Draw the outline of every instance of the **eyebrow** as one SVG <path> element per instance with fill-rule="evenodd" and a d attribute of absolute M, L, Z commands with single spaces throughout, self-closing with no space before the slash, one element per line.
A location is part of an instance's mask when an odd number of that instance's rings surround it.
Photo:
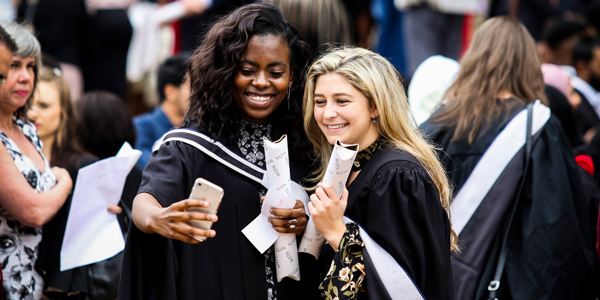
<path fill-rule="evenodd" d="M 353 98 L 354 97 L 350 94 L 346 93 L 334 93 L 333 95 L 334 97 L 345 96 Z M 316 96 L 323 97 L 325 96 L 322 94 L 317 93 L 312 97 L 318 97 Z"/>
<path fill-rule="evenodd" d="M 277 61 L 268 64 L 267 67 L 271 67 L 281 65 L 285 67 L 288 65 L 281 61 Z M 243 59 L 239 62 L 242 63 L 246 63 L 257 67 L 259 66 L 258 63 L 255 62 L 247 59 Z"/>

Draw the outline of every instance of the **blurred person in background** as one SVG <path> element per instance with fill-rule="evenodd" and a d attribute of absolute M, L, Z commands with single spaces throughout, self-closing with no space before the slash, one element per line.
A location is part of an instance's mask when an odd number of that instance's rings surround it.
<path fill-rule="evenodd" d="M 127 55 L 133 32 L 128 15 L 128 8 L 139 0 L 85 0 L 87 14 L 86 15 L 85 31 L 83 36 L 84 40 L 83 66 L 84 92 L 103 90 L 116 94 L 125 102 L 129 102 L 126 77 Z M 39 0 L 43 2 L 49 0 Z"/>
<path fill-rule="evenodd" d="M 70 89 L 72 99 L 76 102 L 84 91 L 105 90 L 115 93 L 124 100 L 127 100 L 125 71 L 127 54 L 132 34 L 132 29 L 127 13 L 129 6 L 138 0 L 74 0 L 70 1 L 54 0 L 47 0 L 31 1 L 21 0 L 18 9 L 17 21 L 26 23 L 39 39 L 43 52 L 51 55 L 61 63 L 61 69 Z"/>
<path fill-rule="evenodd" d="M 42 150 L 45 156 L 49 161 L 51 166 L 57 166 L 65 168 L 69 173 L 71 180 L 75 183 L 79 169 L 97 161 L 96 157 L 83 150 L 78 141 L 76 134 L 76 123 L 75 114 L 68 87 L 57 64 L 48 64 L 49 58 L 43 57 L 44 66 L 40 68 L 40 74 L 32 105 L 27 113 L 36 127 L 43 145 Z M 44 225 L 36 267 L 43 271 L 44 277 L 44 295 L 50 299 L 83 299 L 87 291 L 86 272 L 85 266 L 60 272 L 60 253 L 71 203 L 72 193 L 65 203 L 52 220 Z"/>
<path fill-rule="evenodd" d="M 592 37 L 583 37 L 574 45 L 573 52 L 572 63 L 573 68 L 568 68 L 571 72 L 571 81 L 574 88 L 579 94 L 581 98 L 581 102 L 576 111 L 579 129 L 583 136 L 585 142 L 588 144 L 596 133 L 596 127 L 600 125 L 600 96 L 599 92 L 600 86 L 600 40 Z"/>
<path fill-rule="evenodd" d="M 276 4 L 289 21 L 292 26 L 297 29 L 303 37 L 310 45 L 316 55 L 320 52 L 327 50 L 326 44 L 345 45 L 355 45 L 360 47 L 367 48 L 371 46 L 371 34 L 374 21 L 370 10 L 371 0 L 267 0 L 262 1 Z"/>
<path fill-rule="evenodd" d="M 542 39 L 537 43 L 538 51 L 540 52 L 542 63 L 550 63 L 560 65 L 565 65 L 570 66 L 573 62 L 573 50 L 579 39 L 587 35 L 586 24 L 579 21 L 558 19 L 546 27 Z"/>
<path fill-rule="evenodd" d="M 533 105 L 533 122 L 539 130 L 533 137 L 529 161 L 524 161 L 525 122 L 513 124 L 511 120 L 526 120 L 527 104 L 538 100 L 547 103 L 539 58 L 534 40 L 523 25 L 515 19 L 507 17 L 495 17 L 484 22 L 475 32 L 472 43 L 460 62 L 461 67 L 456 79 L 449 89 L 440 107 L 421 128 L 439 146 L 441 160 L 458 191 L 451 204 L 454 230 L 458 232 L 461 253 L 452 260 L 455 299 L 486 299 L 496 286 L 492 280 L 500 280 L 494 274 L 497 269 L 500 249 L 506 249 L 506 258 L 497 296 L 501 299 L 593 299 L 594 281 L 592 269 L 594 262 L 593 242 L 589 210 L 572 150 L 557 119 L 551 116 L 549 109 L 539 102 Z M 487 151 L 499 136 L 512 138 L 509 143 L 501 142 L 495 144 L 503 149 L 491 155 Z M 486 165 L 487 157 L 507 164 Z M 514 219 L 509 228 L 506 224 L 509 219 Z M 524 183 L 521 193 L 519 187 L 522 179 Z M 522 173 L 527 165 L 527 174 Z"/>
<path fill-rule="evenodd" d="M 134 117 L 133 122 L 135 126 L 137 134 L 135 148 L 141 150 L 143 154 L 137 162 L 137 166 L 142 170 L 146 165 L 152 152 L 154 144 L 171 128 L 181 126 L 184 115 L 187 109 L 187 101 L 189 97 L 190 90 L 189 81 L 185 76 L 188 65 L 189 53 L 182 53 L 167 59 L 159 66 L 157 77 L 157 89 L 159 96 L 159 106 L 152 111 L 139 116 Z"/>
<path fill-rule="evenodd" d="M 79 140 L 84 149 L 100 159 L 111 157 L 116 155 L 122 146 L 124 142 L 128 142 L 131 146 L 135 145 L 136 137 L 135 128 L 133 124 L 131 115 L 125 103 L 115 94 L 101 91 L 95 92 L 86 92 L 75 104 L 78 117 L 77 134 Z M 121 203 L 130 208 L 138 188 L 141 181 L 141 170 L 135 166 L 128 175 L 121 198 Z M 122 226 L 129 225 L 129 220 L 120 220 Z"/>
<path fill-rule="evenodd" d="M 188 51 L 191 52 L 201 45 L 205 35 L 213 24 L 218 18 L 243 5 L 254 2 L 254 0 L 222 0 L 202 1 L 205 2 L 211 2 L 209 6 L 201 10 L 199 10 L 189 3 L 197 0 L 178 0 L 183 2 L 187 6 L 190 13 L 178 22 L 178 35 L 176 49 L 178 51 L 184 52 Z"/>
<path fill-rule="evenodd" d="M 452 59 L 440 55 L 436 55 L 428 58 L 420 64 L 413 75 L 407 91 L 409 104 L 416 122 L 419 125 L 426 121 L 438 107 L 446 92 L 452 83 L 460 67 L 459 63 Z"/>
<path fill-rule="evenodd" d="M 86 28 L 86 11 L 85 0 L 73 0 L 69 1 L 55 0 L 47 0 L 33 1 L 21 0 L 18 5 L 17 16 L 17 21 L 25 25 L 38 39 L 41 45 L 42 51 L 51 55 L 60 62 L 62 71 L 69 86 L 71 95 L 74 99 L 78 99 L 84 89 L 83 68 L 85 51 L 84 47 L 85 43 L 84 37 Z"/>
<path fill-rule="evenodd" d="M 406 76 L 410 79 L 418 66 L 428 57 L 438 54 L 455 60 L 459 59 L 463 45 L 467 44 L 470 37 L 465 34 L 467 15 L 475 13 L 482 14 L 487 12 L 487 5 L 484 0 L 469 0 L 455 1 L 433 0 L 395 0 L 394 3 L 397 9 L 402 10 L 402 33 L 404 40 L 407 69 Z"/>
<path fill-rule="evenodd" d="M 545 85 L 545 93 L 547 97 L 549 106 L 553 114 L 558 118 L 573 149 L 575 149 L 583 143 L 582 135 L 580 131 L 579 123 L 583 121 L 580 113 L 578 118 L 575 117 L 576 112 L 580 111 L 579 106 L 582 100 L 578 92 L 574 90 L 568 73 L 565 69 L 553 64 L 542 64 L 541 68 Z M 595 114 L 592 110 L 590 113 Z"/>
<path fill-rule="evenodd" d="M 0 227 L 2 251 L 0 251 L 0 259 L 2 263 L 4 299 L 41 299 L 44 283 L 42 276 L 34 267 L 38 256 L 38 247 L 42 237 L 42 226 L 50 221 L 62 206 L 71 191 L 72 182 L 66 169 L 50 166 L 49 161 L 44 158 L 40 139 L 33 124 L 29 122 L 26 112 L 31 102 L 32 94 L 36 87 L 39 66 L 41 57 L 40 46 L 36 38 L 23 27 L 13 23 L 0 23 L 6 32 L 0 32 L 0 48 L 3 65 L 0 70 L 5 69 L 6 59 L 12 57 L 9 72 L 2 72 L 5 77 L 0 82 L 0 131 L 0 194 Z M 7 32 L 13 38 L 14 42 L 5 36 Z"/>
<path fill-rule="evenodd" d="M 377 30 L 373 41 L 376 46 L 375 50 L 391 62 L 400 73 L 405 77 L 407 70 L 405 50 L 404 44 L 406 43 L 403 37 L 402 29 L 403 15 L 401 11 L 395 7 L 394 0 L 371 0 L 371 13 L 376 25 Z"/>

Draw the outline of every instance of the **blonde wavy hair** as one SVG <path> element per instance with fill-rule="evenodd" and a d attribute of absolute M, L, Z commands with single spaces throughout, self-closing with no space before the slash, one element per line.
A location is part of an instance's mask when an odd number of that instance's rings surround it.
<path fill-rule="evenodd" d="M 539 55 L 534 40 L 522 23 L 512 17 L 503 16 L 487 19 L 475 32 L 470 45 L 460 62 L 460 70 L 454 82 L 447 91 L 443 101 L 444 108 L 433 114 L 428 122 L 450 128 L 454 128 L 452 142 L 466 140 L 471 145 L 481 132 L 486 132 L 489 128 L 490 121 L 507 111 L 517 103 L 500 100 L 498 95 L 504 91 L 509 92 L 516 99 L 529 104 L 539 98 L 543 104 L 548 104 L 544 91 L 544 85 Z"/>
<path fill-rule="evenodd" d="M 304 93 L 303 106 L 304 126 L 308 137 L 313 145 L 315 153 L 320 160 L 320 164 L 313 175 L 315 182 L 321 181 L 325 173 L 333 147 L 321 131 L 314 117 L 314 95 L 317 78 L 322 75 L 329 73 L 334 73 L 344 76 L 353 86 L 364 94 L 372 106 L 377 108 L 379 113 L 377 124 L 379 132 L 392 146 L 400 149 L 414 156 L 424 168 L 436 186 L 442 205 L 449 214 L 449 205 L 452 195 L 452 191 L 445 172 L 438 159 L 434 146 L 425 141 L 412 116 L 408 103 L 406 94 L 401 82 L 401 77 L 397 70 L 383 57 L 366 49 L 358 48 L 343 48 L 332 50 L 321 57 L 309 69 Z M 452 230 L 451 235 L 451 250 L 458 251 L 456 234 Z"/>

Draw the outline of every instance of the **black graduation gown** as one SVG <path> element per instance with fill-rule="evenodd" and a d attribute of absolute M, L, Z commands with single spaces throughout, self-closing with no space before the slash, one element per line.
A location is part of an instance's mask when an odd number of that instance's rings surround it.
<path fill-rule="evenodd" d="M 571 149 L 558 120 L 552 116 L 536 136 L 529 164 L 529 169 L 509 239 L 508 255 L 501 286 L 501 299 L 592 299 L 593 279 L 592 273 L 593 257 L 593 241 L 589 226 L 589 214 L 580 178 Z M 423 124 L 422 129 L 431 140 L 441 148 L 439 155 L 457 192 L 463 185 L 479 160 L 495 138 L 518 111 L 524 108 L 525 104 L 519 104 L 506 113 L 493 120 L 487 130 L 478 136 L 471 146 L 465 141 L 451 142 L 453 129 L 443 128 L 429 122 Z M 506 226 L 503 222 L 498 232 L 480 232 L 479 234 L 493 235 L 496 242 L 488 249 L 479 249 L 481 258 L 487 262 L 482 270 L 473 270 L 480 275 L 477 291 L 473 298 L 463 299 L 487 299 L 487 287 L 492 277 L 497 261 L 500 233 L 505 232 Z M 454 268 L 455 293 L 464 279 L 461 273 L 467 271 Z M 472 224 L 473 218 L 466 225 L 474 228 L 484 224 Z M 520 178 L 520 173 L 512 175 Z"/>
<path fill-rule="evenodd" d="M 71 193 L 61 208 L 51 220 L 43 226 L 43 233 L 38 252 L 38 259 L 35 266 L 44 278 L 44 290 L 50 287 L 59 289 L 66 292 L 87 292 L 88 288 L 87 275 L 85 266 L 80 267 L 60 272 L 60 254 L 73 194 L 71 190 Z M 65 166 L 72 180 L 74 189 L 79 169 L 84 167 L 99 160 L 94 156 L 86 154 L 80 154 L 72 159 L 69 165 Z"/>
<path fill-rule="evenodd" d="M 188 197 L 196 178 L 202 177 L 222 187 L 225 192 L 218 213 L 219 221 L 214 223 L 212 228 L 217 232 L 216 236 L 196 245 L 165 238 L 157 234 L 144 234 L 135 226 L 130 227 L 126 243 L 118 299 L 221 299 L 242 300 L 267 299 L 267 294 L 264 255 L 258 252 L 241 231 L 247 225 L 260 214 L 259 184 L 221 164 L 190 145 L 176 141 L 164 143 L 152 156 L 144 171 L 139 193 L 150 193 L 165 207 Z M 279 285 L 279 299 L 302 299 L 301 291 L 295 290 L 298 283 L 286 278 Z M 292 163 L 291 168 L 292 179 L 298 179 L 299 169 Z"/>
<path fill-rule="evenodd" d="M 349 197 L 345 215 L 359 223 L 379 245 L 389 252 L 406 271 L 423 294 L 428 300 L 443 299 L 452 299 L 452 279 L 450 245 L 450 226 L 447 214 L 441 204 L 436 187 L 425 170 L 414 157 L 402 151 L 385 147 L 377 150 L 348 188 Z M 366 279 L 369 299 L 390 299 L 378 278 L 369 274 L 369 261 L 366 261 Z M 334 251 L 327 245 L 322 248 L 321 258 L 328 267 Z"/>

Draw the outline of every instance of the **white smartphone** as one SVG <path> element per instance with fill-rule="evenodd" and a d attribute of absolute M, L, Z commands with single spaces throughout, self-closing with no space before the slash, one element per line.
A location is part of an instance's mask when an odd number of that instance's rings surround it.
<path fill-rule="evenodd" d="M 216 214 L 218 210 L 222 198 L 224 194 L 223 189 L 219 186 L 205 179 L 201 178 L 197 178 L 195 182 L 190 195 L 190 199 L 204 200 L 210 203 L 209 207 L 192 207 L 187 210 L 193 211 L 197 211 L 205 213 Z M 198 228 L 205 229 L 210 229 L 213 222 L 209 221 L 189 221 L 189 224 Z"/>

